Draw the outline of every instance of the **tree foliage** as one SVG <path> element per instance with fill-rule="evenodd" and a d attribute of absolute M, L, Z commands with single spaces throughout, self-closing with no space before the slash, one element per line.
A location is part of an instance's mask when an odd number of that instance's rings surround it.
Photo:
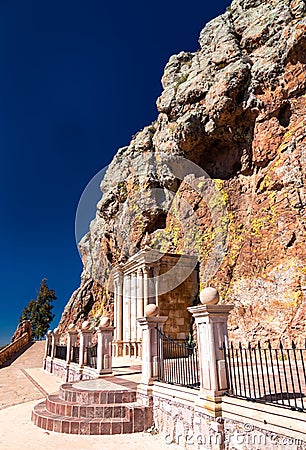
<path fill-rule="evenodd" d="M 47 284 L 47 280 L 43 279 L 39 288 L 38 294 L 36 300 L 31 300 L 28 304 L 23 310 L 20 318 L 20 322 L 27 319 L 32 322 L 32 328 L 33 338 L 37 340 L 41 339 L 46 333 L 55 315 L 52 313 L 53 305 L 53 301 L 57 299 L 56 295 L 54 290 L 50 290 Z"/>

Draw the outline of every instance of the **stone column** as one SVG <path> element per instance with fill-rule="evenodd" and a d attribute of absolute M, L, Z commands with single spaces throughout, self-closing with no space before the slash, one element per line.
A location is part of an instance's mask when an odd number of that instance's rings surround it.
<path fill-rule="evenodd" d="M 148 304 L 149 300 L 149 274 L 148 269 L 147 267 L 143 267 L 143 274 L 144 292 L 144 307 Z"/>
<path fill-rule="evenodd" d="M 71 361 L 72 352 L 72 348 L 75 344 L 77 339 L 77 332 L 73 324 L 70 324 L 68 327 L 67 338 L 67 349 L 66 362 L 68 365 Z"/>
<path fill-rule="evenodd" d="M 45 350 L 44 355 L 44 359 L 46 359 L 49 355 L 50 357 L 50 352 L 49 350 L 51 346 L 51 352 L 52 350 L 52 330 L 49 330 L 46 335 Z"/>
<path fill-rule="evenodd" d="M 137 294 L 136 315 L 136 319 L 140 318 L 144 316 L 144 302 L 143 285 L 144 287 L 143 278 L 143 273 L 141 269 L 138 269 L 137 274 Z M 137 320 L 136 335 L 136 339 L 139 343 L 142 337 L 142 333 L 141 328 L 138 321 Z"/>
<path fill-rule="evenodd" d="M 131 293 L 130 295 L 131 282 L 130 275 L 125 275 L 124 278 L 124 312 L 123 319 L 124 329 L 124 333 L 123 340 L 126 342 L 130 341 L 131 336 L 130 331 L 130 307 Z"/>
<path fill-rule="evenodd" d="M 205 304 L 200 306 L 190 307 L 187 309 L 194 316 L 197 327 L 198 350 L 199 352 L 198 358 L 200 367 L 200 391 L 199 395 L 200 399 L 204 399 L 204 406 L 210 414 L 216 417 L 221 414 L 221 409 L 222 395 L 228 388 L 226 372 L 226 361 L 223 347 L 228 338 L 227 323 L 229 312 L 233 309 L 234 305 L 227 305 Z"/>
<path fill-rule="evenodd" d="M 118 335 L 117 337 L 118 332 L 118 328 L 117 324 L 118 320 L 118 281 L 116 280 L 114 280 L 114 321 L 115 327 L 114 336 L 114 340 L 117 341 L 118 339 Z"/>
<path fill-rule="evenodd" d="M 112 374 L 112 341 L 113 339 L 114 327 L 103 326 L 99 326 L 97 329 L 98 338 L 97 347 L 97 375 L 108 374 Z"/>
<path fill-rule="evenodd" d="M 86 349 L 90 344 L 92 335 L 92 331 L 89 329 L 90 325 L 88 321 L 84 321 L 82 325 L 80 333 L 80 338 L 79 359 L 79 364 L 80 368 L 84 367 L 85 364 L 86 366 Z"/>
<path fill-rule="evenodd" d="M 142 330 L 142 371 L 141 384 L 147 387 L 152 385 L 158 374 L 157 370 L 158 366 L 158 340 L 156 327 L 162 329 L 164 324 L 169 317 L 163 316 L 158 317 L 143 317 L 137 319 L 140 326 Z"/>
<path fill-rule="evenodd" d="M 56 351 L 56 347 L 59 343 L 60 335 L 58 331 L 58 328 L 55 328 L 53 332 L 52 339 L 52 348 L 51 355 L 52 359 L 55 358 Z"/>
<path fill-rule="evenodd" d="M 131 340 L 134 344 L 136 341 L 136 313 L 137 293 L 137 277 L 135 272 L 134 271 L 131 275 L 131 292 L 130 305 L 131 335 Z M 134 351 L 136 350 L 135 348 Z"/>
<path fill-rule="evenodd" d="M 153 270 L 154 282 L 154 293 L 155 303 L 158 307 L 159 305 L 159 273 L 160 271 L 159 264 L 155 266 Z"/>
<path fill-rule="evenodd" d="M 119 273 L 118 280 L 118 290 L 117 294 L 118 306 L 118 316 L 117 321 L 115 326 L 117 327 L 117 339 L 121 341 L 123 340 L 123 292 L 122 279 L 122 275 L 123 274 Z"/>
<path fill-rule="evenodd" d="M 44 356 L 43 361 L 43 369 L 48 371 L 47 358 L 52 355 L 52 330 L 49 330 L 46 335 L 46 339 Z"/>
<path fill-rule="evenodd" d="M 56 347 L 59 343 L 60 337 L 60 335 L 58 331 L 58 327 L 53 330 L 53 334 L 51 336 L 51 346 L 52 344 L 51 353 L 51 360 L 49 368 L 49 372 L 52 373 L 53 373 L 53 365 L 56 352 Z"/>

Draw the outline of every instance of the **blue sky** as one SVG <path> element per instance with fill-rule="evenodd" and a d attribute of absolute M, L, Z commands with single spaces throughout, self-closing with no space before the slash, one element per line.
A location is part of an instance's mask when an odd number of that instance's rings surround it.
<path fill-rule="evenodd" d="M 151 3 L 95 0 L 84 1 L 70 0 L 26 0 L 0 0 L 0 56 L 1 60 L 0 83 L 0 195 L 1 209 L 0 232 L 1 239 L 0 274 L 1 292 L 0 345 L 8 343 L 15 329 L 23 307 L 36 295 L 42 278 L 46 277 L 50 288 L 55 289 L 58 299 L 54 305 L 55 318 L 52 326 L 56 327 L 63 309 L 71 294 L 78 286 L 82 267 L 75 241 L 74 226 L 77 205 L 84 189 L 93 176 L 110 162 L 117 149 L 128 144 L 133 134 L 157 118 L 156 101 L 162 90 L 160 82 L 164 67 L 171 55 L 183 51 L 195 51 L 198 47 L 198 35 L 204 24 L 224 11 L 231 1 L 156 1 Z"/>

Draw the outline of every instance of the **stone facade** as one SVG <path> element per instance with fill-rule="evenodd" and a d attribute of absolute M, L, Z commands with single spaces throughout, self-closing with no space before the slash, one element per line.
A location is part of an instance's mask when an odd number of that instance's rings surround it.
<path fill-rule="evenodd" d="M 129 355 L 140 356 L 142 335 L 140 327 L 136 319 L 144 316 L 145 307 L 149 304 L 156 304 L 160 315 L 168 317 L 164 330 L 172 338 L 182 340 L 186 339 L 191 329 L 191 316 L 188 312 L 187 307 L 194 305 L 198 295 L 198 279 L 197 260 L 193 257 L 182 255 L 165 254 L 147 247 L 132 257 L 124 264 L 118 266 L 114 274 L 114 324 L 115 328 L 114 349 L 116 356 Z"/>

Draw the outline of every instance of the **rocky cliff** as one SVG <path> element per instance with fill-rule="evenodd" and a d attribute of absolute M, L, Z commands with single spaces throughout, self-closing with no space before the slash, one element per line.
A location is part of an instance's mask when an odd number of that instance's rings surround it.
<path fill-rule="evenodd" d="M 80 243 L 84 267 L 80 288 L 73 294 L 64 311 L 60 325 L 64 330 L 71 321 L 78 322 L 87 316 L 94 322 L 105 312 L 112 313 L 111 268 L 139 250 L 145 239 L 154 247 L 171 252 L 196 253 L 200 262 L 200 278 L 202 285 L 211 285 L 218 288 L 224 302 L 236 304 L 230 322 L 230 336 L 241 341 L 281 337 L 300 339 L 306 331 L 306 247 L 305 242 L 306 218 L 305 214 L 306 138 L 306 3 L 302 0 L 235 0 L 224 14 L 208 23 L 200 34 L 198 51 L 194 53 L 181 53 L 170 58 L 162 79 L 163 91 L 157 102 L 159 114 L 156 121 L 139 132 L 125 148 L 120 149 L 114 158 L 102 183 L 103 196 L 97 207 L 97 213 L 88 233 Z M 212 271 L 210 280 L 206 273 L 216 228 L 207 199 L 191 188 L 184 172 L 181 177 L 171 174 L 159 161 L 162 154 L 183 156 L 205 171 L 212 180 L 226 209 L 226 235 L 216 273 Z M 197 231 L 190 237 L 184 236 L 191 207 L 197 219 Z M 178 201 L 170 207 L 174 195 Z"/>

